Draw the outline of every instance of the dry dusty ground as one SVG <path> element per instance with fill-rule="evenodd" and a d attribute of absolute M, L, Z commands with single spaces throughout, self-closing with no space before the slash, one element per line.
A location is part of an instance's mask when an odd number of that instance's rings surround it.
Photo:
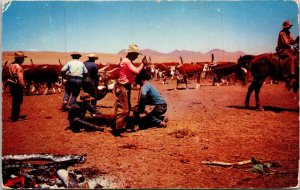
<path fill-rule="evenodd" d="M 43 96 L 25 96 L 21 111 L 28 116 L 28 120 L 13 123 L 8 120 L 11 108 L 11 97 L 7 91 L 3 93 L 2 112 L 3 119 L 2 134 L 2 155 L 40 153 L 63 154 L 87 154 L 87 162 L 72 167 L 76 168 L 96 168 L 113 178 L 116 183 L 114 187 L 129 188 L 274 188 L 293 187 L 298 185 L 299 151 L 299 125 L 298 96 L 294 100 L 295 94 L 286 91 L 283 84 L 275 85 L 267 84 L 263 86 L 261 93 L 261 101 L 265 109 L 264 113 L 253 109 L 244 109 L 243 103 L 247 88 L 239 85 L 231 86 L 218 86 L 203 85 L 200 89 L 180 90 L 174 90 L 175 82 L 163 85 L 155 81 L 154 84 L 158 87 L 168 103 L 169 126 L 165 128 L 151 128 L 133 133 L 129 133 L 123 138 L 112 136 L 109 129 L 104 132 L 86 132 L 74 133 L 68 129 L 67 113 L 59 110 L 62 100 L 63 93 Z M 251 166 L 243 167 L 225 167 L 204 165 L 200 162 L 207 160 L 211 161 L 236 162 L 250 159 L 252 157 L 265 162 L 280 162 L 280 167 L 271 167 L 274 173 L 261 175 L 257 173 L 250 172 Z M 104 99 L 98 102 L 98 108 L 102 113 L 113 114 L 114 94 L 108 94 Z M 136 104 L 138 90 L 133 91 L 132 104 Z M 254 101 L 252 96 L 250 105 L 254 106 Z"/>

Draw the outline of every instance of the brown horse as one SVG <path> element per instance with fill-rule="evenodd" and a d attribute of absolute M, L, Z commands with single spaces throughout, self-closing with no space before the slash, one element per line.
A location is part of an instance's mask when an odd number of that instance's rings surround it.
<path fill-rule="evenodd" d="M 266 78 L 270 76 L 278 80 L 287 82 L 290 78 L 289 77 L 291 72 L 290 65 L 283 64 L 276 54 L 270 53 L 267 53 L 255 56 L 251 55 L 246 55 L 238 59 L 238 68 L 241 70 L 247 70 L 251 71 L 253 78 L 252 82 L 248 88 L 248 90 L 245 101 L 245 106 L 249 108 L 250 97 L 254 89 L 255 93 L 256 107 L 259 110 L 263 111 L 263 108 L 260 103 L 259 96 L 260 91 L 263 84 Z M 299 85 L 299 53 L 298 48 L 295 52 L 295 62 L 294 60 L 296 74 L 294 76 L 297 82 L 293 84 L 293 89 L 295 93 L 298 91 Z"/>

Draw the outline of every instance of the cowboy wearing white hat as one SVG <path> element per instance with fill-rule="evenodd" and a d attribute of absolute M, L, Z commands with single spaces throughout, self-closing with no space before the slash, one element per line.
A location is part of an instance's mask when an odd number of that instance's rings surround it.
<path fill-rule="evenodd" d="M 13 63 L 9 65 L 9 68 L 10 78 L 8 79 L 10 90 L 12 97 L 12 101 L 11 120 L 14 122 L 19 120 L 20 119 L 25 119 L 26 115 L 20 115 L 20 111 L 21 105 L 23 102 L 23 90 L 25 86 L 24 76 L 23 73 L 23 68 L 20 66 L 24 63 L 24 58 L 28 58 L 27 57 L 22 51 L 18 51 L 14 53 L 14 58 L 15 58 Z"/>
<path fill-rule="evenodd" d="M 135 53 L 139 55 L 143 55 L 142 54 L 139 49 L 138 45 L 134 44 L 130 44 L 132 45 L 129 45 L 128 50 L 125 52 L 130 53 Z"/>
<path fill-rule="evenodd" d="M 131 107 L 130 99 L 131 93 L 131 86 L 134 81 L 135 77 L 135 75 L 139 73 L 143 68 L 144 66 L 148 64 L 146 57 L 144 57 L 141 64 L 137 67 L 133 66 L 133 62 L 141 53 L 139 47 L 135 44 L 130 44 L 127 51 L 127 56 L 121 60 L 120 65 L 118 81 L 114 90 L 115 91 L 116 99 L 116 103 L 115 114 L 116 122 L 114 127 L 113 125 L 113 134 L 116 136 L 122 136 L 122 134 L 126 129 L 126 118 L 128 117 Z"/>
<path fill-rule="evenodd" d="M 84 64 L 88 71 L 87 75 L 83 80 L 82 87 L 84 91 L 88 93 L 93 97 L 96 98 L 92 101 L 92 105 L 95 106 L 96 106 L 97 100 L 96 102 L 97 94 L 97 88 L 99 80 L 98 69 L 98 67 L 95 62 L 98 58 L 99 57 L 92 53 L 87 55 L 88 59 L 88 60 L 84 62 Z"/>
<path fill-rule="evenodd" d="M 98 55 L 97 57 L 96 54 L 91 53 L 87 55 L 88 58 L 91 59 L 89 58 L 97 60 L 98 59 Z"/>
<path fill-rule="evenodd" d="M 276 51 L 280 58 L 282 59 L 284 65 L 285 64 L 290 65 L 291 69 L 290 80 L 287 82 L 289 83 L 288 86 L 291 86 L 296 81 L 294 78 L 295 70 L 295 66 L 292 48 L 291 49 L 291 45 L 296 45 L 294 44 L 299 43 L 299 35 L 295 40 L 289 30 L 293 26 L 291 22 L 289 20 L 285 20 L 282 25 L 282 29 L 279 34 L 277 44 Z"/>

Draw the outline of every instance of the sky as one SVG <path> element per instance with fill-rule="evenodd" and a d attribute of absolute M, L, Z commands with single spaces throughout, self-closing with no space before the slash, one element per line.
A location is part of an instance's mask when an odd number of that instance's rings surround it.
<path fill-rule="evenodd" d="M 213 49 L 222 49 L 229 52 L 242 51 L 249 54 L 257 54 L 275 51 L 279 31 L 281 30 L 283 21 L 290 20 L 294 25 L 290 31 L 295 38 L 299 33 L 298 16 L 298 5 L 293 1 L 183 1 L 62 1 L 17 1 L 13 0 L 7 10 L 2 13 L 2 51 L 9 51 L 21 50 L 26 51 L 51 51 L 70 52 L 74 51 L 100 53 L 117 53 L 123 49 L 127 49 L 129 44 L 136 43 L 142 49 L 152 49 L 160 52 L 167 53 L 176 50 L 183 50 L 198 51 L 205 53 Z"/>

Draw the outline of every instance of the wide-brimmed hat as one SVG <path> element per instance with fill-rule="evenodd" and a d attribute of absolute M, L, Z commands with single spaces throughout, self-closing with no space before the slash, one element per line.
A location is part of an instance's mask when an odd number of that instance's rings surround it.
<path fill-rule="evenodd" d="M 96 54 L 90 53 L 92 54 L 88 54 L 87 57 L 90 58 L 98 59 L 98 56 L 94 55 Z"/>
<path fill-rule="evenodd" d="M 14 53 L 14 57 L 17 58 L 27 58 L 27 57 L 24 53 L 23 51 L 18 51 Z"/>
<path fill-rule="evenodd" d="M 76 101 L 78 102 L 82 102 L 94 100 L 96 98 L 91 97 L 91 95 L 87 93 L 83 92 L 85 93 L 81 93 L 78 97 Z"/>
<path fill-rule="evenodd" d="M 289 20 L 287 20 L 283 22 L 282 27 L 284 28 L 288 28 L 292 26 L 293 26 Z"/>
<path fill-rule="evenodd" d="M 130 44 L 132 45 L 129 45 L 128 50 L 125 52 L 130 53 L 134 53 L 141 54 L 141 53 L 139 49 L 138 45 L 134 44 Z"/>
<path fill-rule="evenodd" d="M 78 52 L 75 52 L 71 53 L 72 58 L 74 56 L 81 57 L 81 54 Z"/>

